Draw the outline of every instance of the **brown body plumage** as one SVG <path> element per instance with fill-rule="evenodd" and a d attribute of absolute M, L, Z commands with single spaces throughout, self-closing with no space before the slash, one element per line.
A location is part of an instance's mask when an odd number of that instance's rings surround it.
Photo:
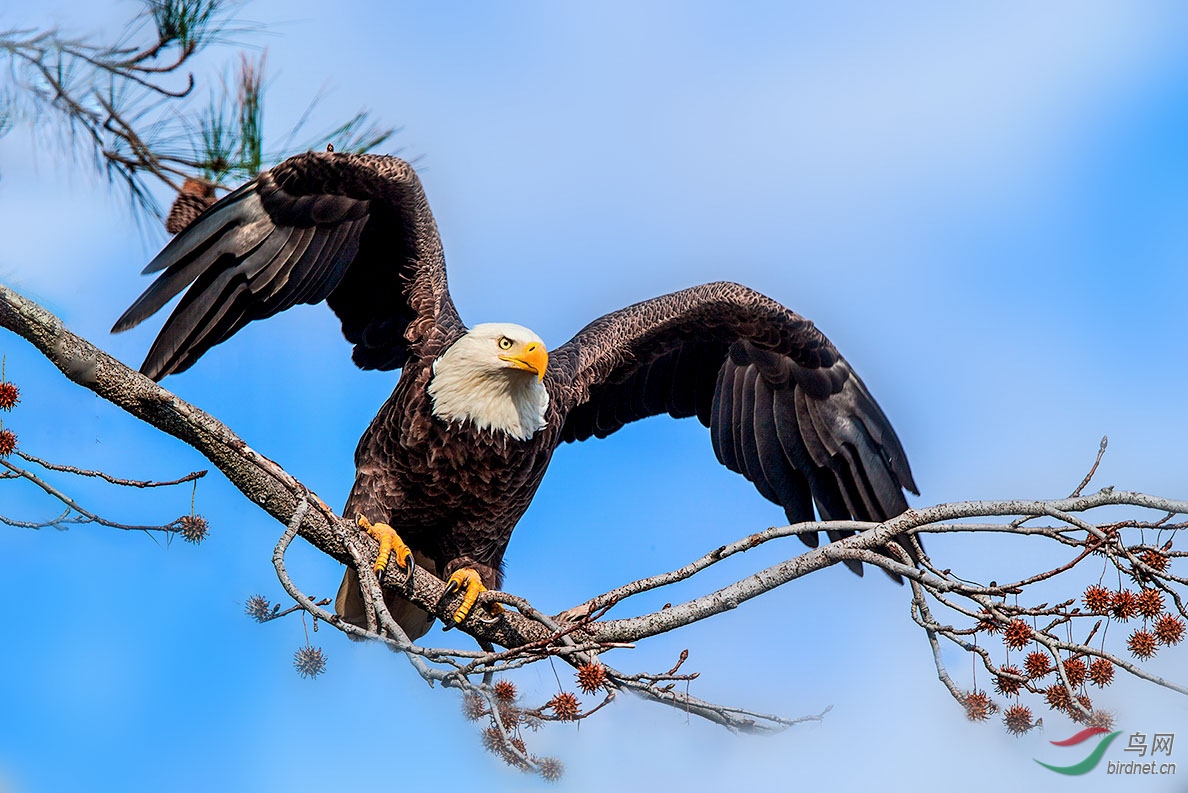
<path fill-rule="evenodd" d="M 418 555 L 418 563 L 444 579 L 465 566 L 478 570 L 488 588 L 501 587 L 503 555 L 515 525 L 527 509 L 541 481 L 556 444 L 555 432 L 540 432 L 528 441 L 512 441 L 491 430 L 477 430 L 465 424 L 425 420 L 432 413 L 426 391 L 433 362 L 407 364 L 397 387 L 364 434 L 356 451 L 356 479 L 343 514 L 371 516 L 394 527 Z M 348 569 L 336 605 L 340 614 L 364 625 L 363 604 L 353 570 Z M 388 605 L 409 635 L 421 636 L 433 622 L 428 615 L 393 596 Z"/>
<path fill-rule="evenodd" d="M 540 401 L 543 423 L 523 434 L 443 413 L 444 396 L 429 394 L 445 355 L 456 343 L 483 344 L 461 321 L 448 294 L 441 244 L 419 181 L 410 167 L 398 158 L 311 152 L 289 159 L 218 202 L 186 229 L 145 270 L 165 272 L 116 323 L 116 332 L 135 325 L 189 287 L 152 346 L 141 371 L 156 379 L 187 368 L 210 348 L 247 323 L 297 304 L 326 301 L 339 317 L 359 367 L 404 370 L 392 394 L 364 434 L 356 452 L 357 477 L 343 514 L 391 524 L 411 547 L 420 562 L 444 578 L 462 567 L 475 568 L 488 588 L 500 586 L 502 561 L 512 530 L 533 498 L 555 448 L 562 442 L 605 436 L 632 421 L 652 415 L 695 416 L 708 428 L 719 461 L 748 478 L 794 522 L 814 519 L 813 504 L 825 519 L 884 520 L 906 509 L 903 489 L 915 490 L 907 460 L 891 426 L 856 374 L 812 323 L 761 294 L 737 284 L 708 284 L 645 301 L 598 319 L 548 355 L 547 369 L 521 382 Z M 356 580 L 348 569 L 337 607 L 351 622 L 364 622 Z M 413 637 L 428 629 L 428 616 L 393 598 L 398 620 Z M 523 376 L 511 369 L 475 374 L 479 377 Z"/>

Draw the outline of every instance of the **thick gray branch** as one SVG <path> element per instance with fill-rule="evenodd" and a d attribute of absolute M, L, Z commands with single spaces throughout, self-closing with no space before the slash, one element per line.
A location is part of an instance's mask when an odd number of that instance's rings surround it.
<path fill-rule="evenodd" d="M 1188 514 L 1188 502 L 1106 488 L 1096 493 L 1049 501 L 1018 500 L 961 502 L 911 510 L 882 524 L 850 522 L 835 525 L 860 531 L 856 535 L 798 555 L 713 592 L 651 614 L 568 627 L 516 599 L 492 592 L 485 600 L 500 599 L 514 607 L 493 623 L 470 618 L 460 627 L 467 633 L 489 644 L 535 651 L 548 646 L 569 663 L 588 657 L 586 650 L 632 642 L 711 617 L 818 569 L 851 559 L 892 571 L 911 581 L 918 598 L 923 591 L 966 618 L 979 619 L 978 609 L 1002 625 L 1017 615 L 1043 616 L 1059 626 L 1079 616 L 1067 603 L 1025 609 L 1002 600 L 1013 591 L 1071 568 L 1095 551 L 1154 581 L 1174 599 L 1178 613 L 1188 616 L 1178 593 L 1169 586 L 1184 579 L 1151 566 L 1137 554 L 1157 551 L 1152 545 L 1125 545 L 1116 537 L 1120 528 L 1177 530 L 1184 525 L 1167 523 L 1173 516 Z M 313 496 L 303 505 L 307 489 L 276 464 L 254 451 L 221 423 L 64 329 L 55 316 L 0 284 L 0 324 L 27 339 L 73 381 L 198 450 L 253 502 L 326 554 L 366 571 L 374 559 L 375 543 Z M 1041 536 L 1081 550 L 1067 565 L 1009 585 L 982 585 L 960 579 L 923 557 L 920 569 L 896 561 L 877 551 L 902 535 L 942 532 L 988 532 Z M 723 559 L 770 541 L 822 528 L 819 523 L 769 529 L 716 549 L 677 570 L 636 581 L 590 600 L 569 614 L 581 617 L 615 606 L 630 596 L 692 577 Z M 441 602 L 444 586 L 439 579 L 418 568 L 410 589 L 399 575 L 389 576 L 382 584 L 447 621 L 459 599 Z M 1107 658 L 1127 672 L 1179 692 L 1187 689 L 1145 673 L 1117 656 L 1036 633 L 1036 639 L 1056 656 L 1063 651 Z M 781 719 L 709 705 L 678 696 L 671 703 L 735 728 L 753 716 L 783 724 Z M 1164 513 L 1158 520 L 1093 523 L 1083 515 L 1086 511 L 1117 504 Z M 958 629 L 925 620 L 933 644 L 939 636 L 962 642 Z M 992 516 L 1021 516 L 1000 525 L 952 522 Z M 494 654 L 481 662 L 518 664 L 521 659 Z M 629 676 L 609 671 L 620 687 L 635 688 Z M 1184 555 L 1167 544 L 1157 550 L 1165 559 Z M 948 592 L 970 600 L 969 609 L 947 599 Z M 1048 517 L 1051 525 L 1024 525 L 1036 517 Z M 642 686 L 655 699 L 656 687 Z"/>
<path fill-rule="evenodd" d="M 50 312 L 0 283 L 0 325 L 26 339 L 73 382 L 92 391 L 132 415 L 190 445 L 217 467 L 245 496 L 285 526 L 295 514 L 307 489 L 273 461 L 256 452 L 220 421 L 153 382 L 70 331 Z M 315 501 L 316 508 L 305 511 L 297 534 L 322 551 L 344 563 L 352 562 L 342 537 L 358 532 L 352 523 L 342 520 L 320 500 Z M 547 631 L 537 623 L 511 612 L 492 626 L 471 619 L 463 628 L 472 636 L 509 648 L 548 637 Z M 401 576 L 389 576 L 383 584 L 445 620 L 454 612 L 460 597 L 440 603 L 445 587 L 439 579 L 418 568 L 410 591 L 405 590 Z M 372 561 L 377 547 L 369 538 L 364 542 Z"/>

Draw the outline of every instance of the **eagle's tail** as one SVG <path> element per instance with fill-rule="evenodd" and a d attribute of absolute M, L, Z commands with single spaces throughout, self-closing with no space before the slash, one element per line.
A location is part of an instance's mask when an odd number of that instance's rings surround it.
<path fill-rule="evenodd" d="M 356 571 L 348 566 L 346 570 L 335 601 L 335 612 L 347 622 L 360 627 L 366 627 L 367 623 L 365 605 Z M 395 620 L 405 632 L 410 640 L 415 640 L 427 633 L 434 621 L 434 617 L 408 601 L 390 592 L 384 592 L 385 604 Z M 435 575 L 437 571 L 433 561 L 414 551 L 416 563 Z"/>

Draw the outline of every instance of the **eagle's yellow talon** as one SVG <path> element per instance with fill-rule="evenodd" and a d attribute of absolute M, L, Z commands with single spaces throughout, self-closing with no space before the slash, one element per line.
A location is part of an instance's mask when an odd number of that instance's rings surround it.
<path fill-rule="evenodd" d="M 377 576 L 382 576 L 389 563 L 391 555 L 395 553 L 397 566 L 402 570 L 410 570 L 409 564 L 412 557 L 412 551 L 389 525 L 382 523 L 371 523 L 365 516 L 358 514 L 356 520 L 358 525 L 363 529 L 380 544 L 379 550 L 373 570 Z"/>
<path fill-rule="evenodd" d="M 453 573 L 447 582 L 446 594 L 448 595 L 460 589 L 464 592 L 462 603 L 456 611 L 453 618 L 455 624 L 462 622 L 469 614 L 476 602 L 479 594 L 488 590 L 482 582 L 480 575 L 473 568 L 462 568 Z M 486 609 L 493 614 L 502 614 L 502 604 L 492 603 Z"/>

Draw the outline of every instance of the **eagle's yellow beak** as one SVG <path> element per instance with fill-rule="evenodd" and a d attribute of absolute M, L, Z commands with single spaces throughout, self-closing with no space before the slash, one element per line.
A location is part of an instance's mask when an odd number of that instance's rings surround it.
<path fill-rule="evenodd" d="M 516 368 L 532 372 L 537 375 L 538 382 L 542 381 L 548 366 L 548 352 L 541 343 L 531 342 L 518 349 L 513 349 L 512 353 L 507 355 L 499 355 L 500 359 L 509 363 Z"/>

